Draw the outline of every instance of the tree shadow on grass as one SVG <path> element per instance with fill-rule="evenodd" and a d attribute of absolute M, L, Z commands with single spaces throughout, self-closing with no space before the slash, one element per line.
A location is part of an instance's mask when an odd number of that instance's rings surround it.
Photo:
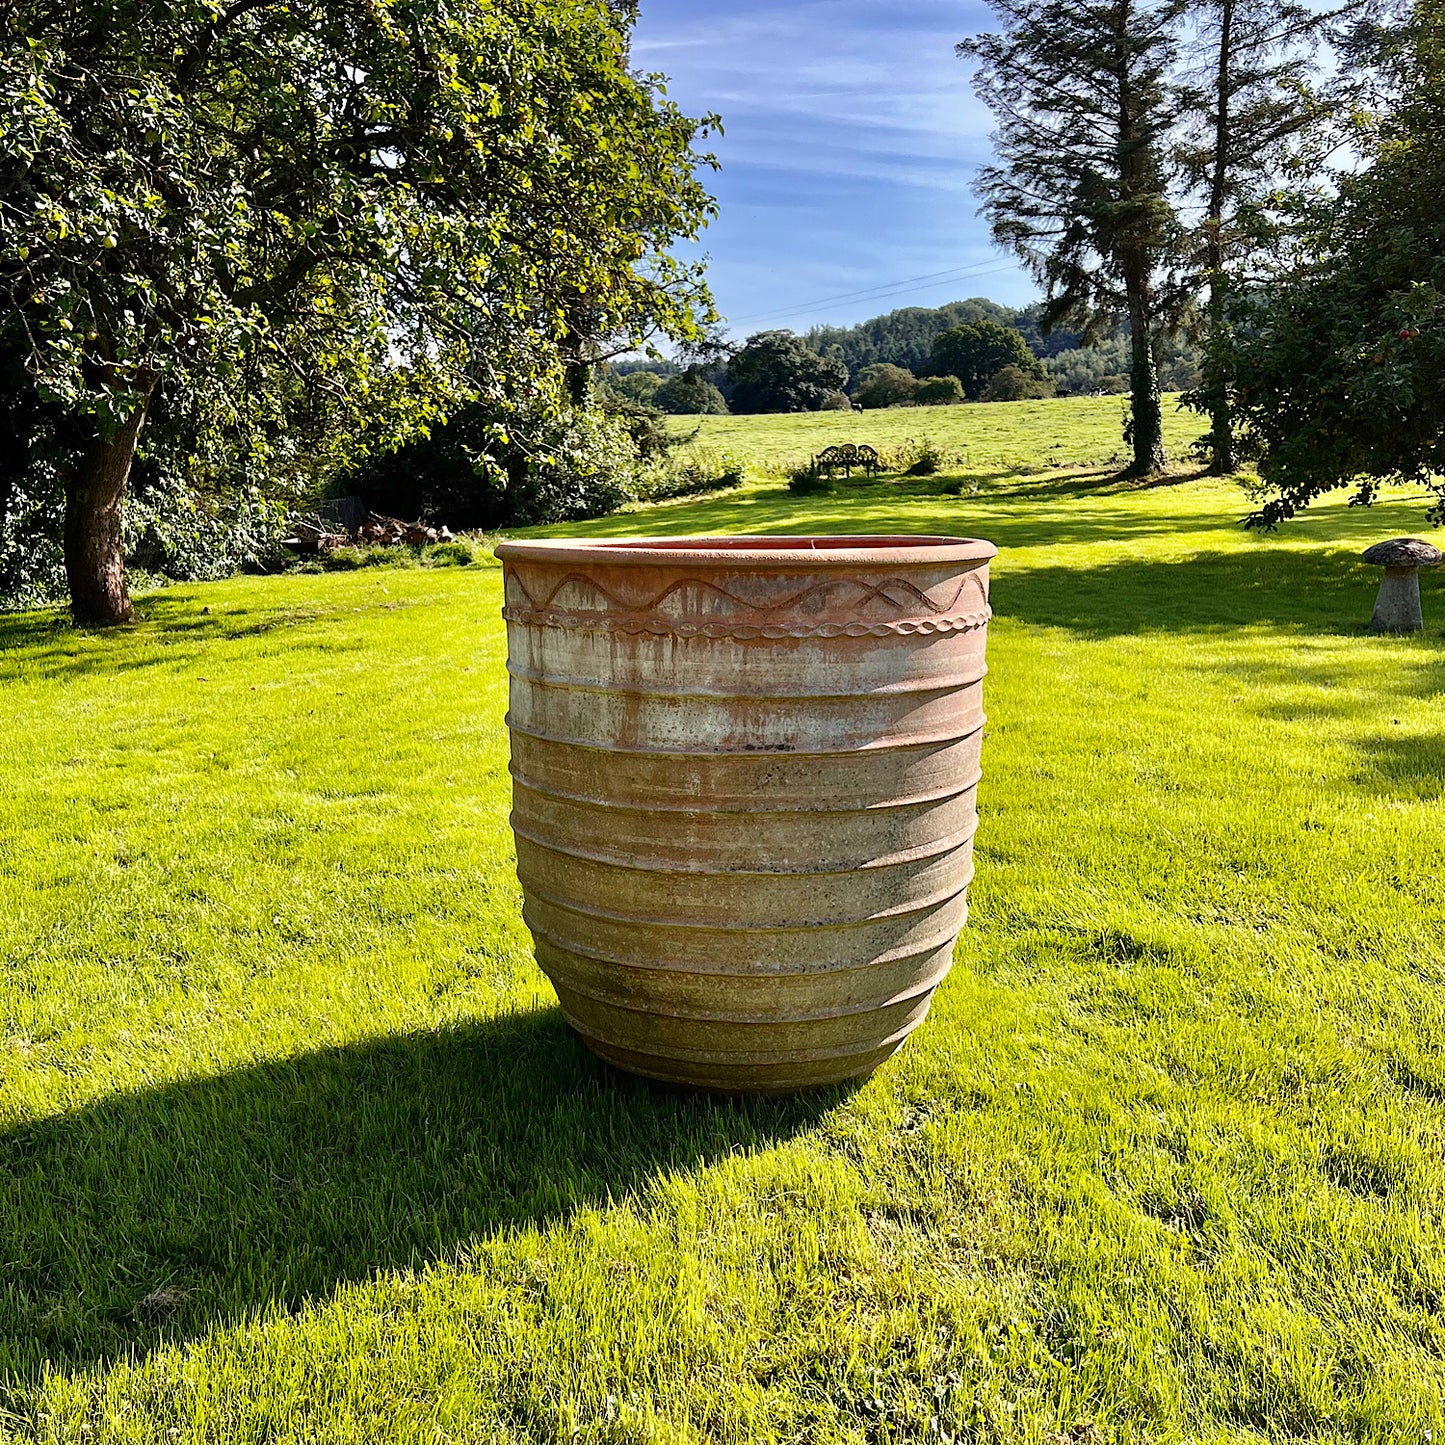
<path fill-rule="evenodd" d="M 1109 510 L 1090 517 L 1039 509 L 1014 515 L 1008 509 L 1033 499 L 1003 492 L 953 495 L 945 483 L 932 482 L 905 491 L 886 485 L 872 485 L 847 496 L 800 497 L 785 491 L 756 493 L 730 515 L 690 510 L 668 518 L 665 527 L 660 516 L 650 517 L 651 527 L 626 526 L 629 516 L 610 529 L 615 535 L 741 533 L 814 536 L 876 534 L 979 536 L 1003 548 L 1057 546 L 1200 533 L 1217 533 L 1232 526 L 1230 519 L 1196 512 L 1131 514 Z M 597 524 L 567 528 L 565 536 L 602 536 L 607 530 Z M 858 510 L 840 511 L 840 500 Z M 1059 568 L 1071 574 L 1080 568 Z"/>
<path fill-rule="evenodd" d="M 1034 470 L 997 474 L 1002 478 L 1015 477 L 1018 484 L 991 494 L 1003 498 L 1033 501 L 1061 497 L 1120 497 L 1170 489 L 1201 480 L 1209 473 L 1204 469 L 1182 470 L 1144 477 L 1133 475 L 1115 465 L 1083 470 L 1060 469 Z M 1209 525 L 1216 528 L 1227 523 L 1227 519 L 1215 517 L 1207 520 Z"/>
<path fill-rule="evenodd" d="M 332 654 L 360 649 L 360 645 L 328 633 L 325 626 L 352 618 L 356 608 L 330 605 L 274 605 L 203 607 L 191 596 L 145 596 L 137 603 L 135 624 L 99 631 L 76 629 L 65 614 L 55 612 L 0 614 L 0 678 L 13 668 L 13 675 L 29 679 L 51 680 L 100 673 L 116 675 L 154 667 L 189 667 L 217 644 L 250 642 L 272 633 L 285 634 L 281 641 L 288 654 Z M 374 606 L 391 610 L 402 604 L 378 602 Z M 310 637 L 297 638 L 306 627 L 315 629 Z"/>
<path fill-rule="evenodd" d="M 1011 515 L 1000 506 L 981 516 L 961 516 L 955 531 L 979 530 L 1006 553 L 1009 548 L 1064 546 L 1116 541 L 1123 549 L 1137 540 L 1226 531 L 1232 526 L 1229 520 L 1201 513 L 1156 514 L 1150 513 L 1100 512 L 1091 517 L 1067 516 L 1045 511 Z M 1074 573 L 1099 570 L 1085 561 L 1059 570 Z M 958 501 L 961 508 L 976 500 L 990 500 L 964 497 Z M 1014 497 L 992 499 L 1001 504 L 1012 503 Z M 999 566 L 1007 567 L 1006 555 Z"/>
<path fill-rule="evenodd" d="M 1379 581 L 1378 570 L 1361 563 L 1355 553 L 1341 549 L 1322 551 L 1264 547 L 1238 552 L 1205 551 L 1183 559 L 1166 561 L 1129 558 L 1095 567 L 1033 567 L 1010 572 L 1006 553 L 995 566 L 991 600 L 996 614 L 1038 625 L 1065 627 L 1087 637 L 1099 639 L 1154 632 L 1201 632 L 1268 624 L 1303 633 L 1346 636 L 1365 634 Z M 1433 634 L 1445 623 L 1445 588 L 1425 600 Z"/>
<path fill-rule="evenodd" d="M 813 1122 L 846 1095 L 841 1089 L 788 1100 L 714 1100 L 659 1090 L 606 1069 L 573 1037 L 556 1009 L 333 1049 L 108 1099 L 0 1135 L 0 1398 L 35 1381 L 46 1361 L 71 1369 L 136 1355 L 272 1306 L 292 1307 L 381 1270 L 424 1265 L 462 1242 L 512 1227 L 564 1218 L 583 1204 L 613 1200 L 663 1172 L 742 1149 L 762 1148 Z"/>
<path fill-rule="evenodd" d="M 1360 738 L 1354 744 L 1361 757 L 1361 770 L 1356 780 L 1360 785 L 1381 797 L 1400 802 L 1438 802 L 1445 793 L 1445 731 L 1432 737 L 1421 737 L 1414 734 L 1378 735 Z"/>

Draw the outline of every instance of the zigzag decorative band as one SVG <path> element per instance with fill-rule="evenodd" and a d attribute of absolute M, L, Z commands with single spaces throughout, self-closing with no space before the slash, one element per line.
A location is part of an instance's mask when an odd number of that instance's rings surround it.
<path fill-rule="evenodd" d="M 898 577 L 875 584 L 856 577 L 832 577 L 812 581 L 788 596 L 761 601 L 740 596 L 708 578 L 677 578 L 648 601 L 628 600 L 617 596 L 591 575 L 573 572 L 556 581 L 544 597 L 533 596 L 515 569 L 506 568 L 506 587 L 520 592 L 532 609 L 541 612 L 551 611 L 558 596 L 569 586 L 580 586 L 601 598 L 620 613 L 651 613 L 675 595 L 691 590 L 710 594 L 747 611 L 773 613 L 797 608 L 812 600 L 841 589 L 856 592 L 851 605 L 860 608 L 872 602 L 883 602 L 901 611 L 917 607 L 938 616 L 952 611 L 967 590 L 975 590 L 983 601 L 984 589 L 975 569 L 965 573 L 948 602 L 938 602 L 912 582 Z"/>
<path fill-rule="evenodd" d="M 658 616 L 628 616 L 598 612 L 570 613 L 508 605 L 501 612 L 506 621 L 570 630 L 610 632 L 628 634 L 742 640 L 941 635 L 984 628 L 992 615 L 990 609 L 956 616 L 873 622 L 805 624 L 758 624 L 726 621 L 695 623 Z"/>

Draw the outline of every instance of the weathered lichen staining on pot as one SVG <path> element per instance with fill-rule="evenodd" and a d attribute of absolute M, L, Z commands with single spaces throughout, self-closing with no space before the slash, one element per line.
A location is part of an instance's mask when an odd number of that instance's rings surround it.
<path fill-rule="evenodd" d="M 990 544 L 939 537 L 745 538 L 508 542 L 497 549 L 505 568 L 515 833 L 526 920 L 568 1019 L 600 1057 L 648 1077 L 711 1090 L 788 1092 L 867 1074 L 922 1021 L 966 917 L 982 733 Z"/>

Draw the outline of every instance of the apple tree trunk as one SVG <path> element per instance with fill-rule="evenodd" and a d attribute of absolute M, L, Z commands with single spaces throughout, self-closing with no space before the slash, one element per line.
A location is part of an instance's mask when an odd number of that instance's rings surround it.
<path fill-rule="evenodd" d="M 115 626 L 131 621 L 132 609 L 125 578 L 122 533 L 123 504 L 137 444 L 147 411 L 148 397 L 139 402 L 125 422 L 113 432 L 98 431 L 67 486 L 64 531 L 64 557 L 74 621 L 80 626 Z"/>

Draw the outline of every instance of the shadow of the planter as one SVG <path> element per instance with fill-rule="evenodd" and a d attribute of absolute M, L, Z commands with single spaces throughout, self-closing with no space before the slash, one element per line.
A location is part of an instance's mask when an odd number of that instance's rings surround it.
<path fill-rule="evenodd" d="M 840 1090 L 793 1100 L 718 1101 L 655 1090 L 596 1063 L 553 1010 L 333 1049 L 123 1096 L 0 1135 L 0 1390 L 34 1379 L 45 1361 L 67 1369 L 142 1353 L 165 1340 L 182 1340 L 271 1304 L 291 1306 L 383 1269 L 425 1264 L 460 1242 L 520 1224 L 560 1219 L 584 1203 L 614 1199 L 664 1171 L 779 1140 L 816 1119 L 843 1096 Z"/>

